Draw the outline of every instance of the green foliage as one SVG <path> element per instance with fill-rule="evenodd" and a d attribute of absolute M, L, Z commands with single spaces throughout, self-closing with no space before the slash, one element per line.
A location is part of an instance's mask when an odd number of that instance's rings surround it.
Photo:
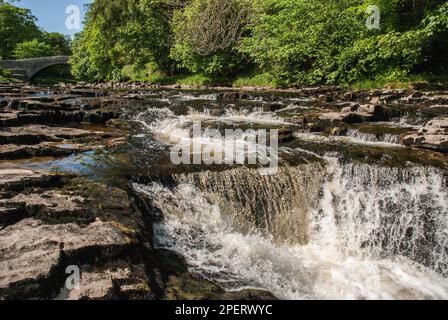
<path fill-rule="evenodd" d="M 5 70 L 4 70 L 0 68 L 0 83 L 2 83 L 7 82 L 8 78 L 8 75 Z"/>
<path fill-rule="evenodd" d="M 174 10 L 179 7 L 176 0 L 98 0 L 93 3 L 88 13 L 84 31 L 74 39 L 72 62 L 74 75 L 80 79 L 101 81 L 108 80 L 118 81 L 124 78 L 122 68 L 127 65 L 135 65 L 143 68 L 148 63 L 154 62 L 161 71 L 170 74 L 175 70 L 175 64 L 169 56 L 173 35 L 171 31 L 171 20 Z"/>
<path fill-rule="evenodd" d="M 32 15 L 30 10 L 17 7 L 5 1 L 0 1 L 0 59 L 25 58 L 29 58 L 52 55 L 65 55 L 70 54 L 70 39 L 58 33 L 48 33 L 40 30 L 36 24 L 36 18 Z"/>
<path fill-rule="evenodd" d="M 436 11 L 433 10 L 445 1 L 413 1 L 409 0 L 377 1 L 381 11 L 382 21 L 380 30 L 369 30 L 365 25 L 367 4 L 361 5 L 356 0 L 331 0 L 325 1 L 303 0 L 262 0 L 260 4 L 260 15 L 252 27 L 252 34 L 243 41 L 242 50 L 251 56 L 264 70 L 286 84 L 349 83 L 362 79 L 382 77 L 399 78 L 407 76 L 425 63 L 428 56 L 441 51 L 434 48 L 435 32 L 446 35 L 446 3 Z M 442 44 L 439 49 L 446 54 L 447 47 Z"/>
<path fill-rule="evenodd" d="M 52 53 L 51 51 L 51 56 L 56 55 L 70 55 L 71 53 L 71 40 L 69 36 L 65 36 L 59 33 L 52 32 L 52 33 L 43 32 L 39 39 L 44 43 L 50 46 Z"/>
<path fill-rule="evenodd" d="M 32 15 L 30 10 L 16 7 L 1 0 L 0 5 L 0 59 L 8 59 L 12 58 L 13 52 L 17 44 L 22 42 L 31 40 L 40 36 L 41 32 L 35 23 L 37 19 Z"/>
<path fill-rule="evenodd" d="M 40 41 L 36 39 L 31 40 L 23 42 L 18 44 L 14 50 L 13 55 L 14 59 L 23 59 L 40 57 L 47 56 L 51 56 L 53 52 L 52 47 L 46 43 Z"/>
<path fill-rule="evenodd" d="M 192 82 L 203 83 L 216 80 L 237 85 L 348 84 L 370 80 L 380 83 L 409 79 L 413 74 L 430 73 L 440 74 L 448 72 L 448 2 L 444 0 L 373 0 L 368 2 L 355 0 L 115 0 L 96 0 L 88 13 L 85 30 L 74 40 L 72 61 L 74 75 L 80 79 L 94 81 L 140 79 L 179 83 L 186 79 Z M 380 29 L 367 28 L 366 21 L 372 13 L 366 11 L 370 5 L 378 5 L 381 15 Z M 188 72 L 200 74 L 196 78 L 184 75 Z M 257 70 L 257 74 L 245 75 L 251 70 Z"/>

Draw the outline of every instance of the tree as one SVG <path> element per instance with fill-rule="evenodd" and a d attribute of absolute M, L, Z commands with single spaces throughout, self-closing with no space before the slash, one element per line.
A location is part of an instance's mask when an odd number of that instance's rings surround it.
<path fill-rule="evenodd" d="M 29 41 L 25 41 L 17 45 L 13 53 L 13 57 L 16 59 L 21 59 L 34 58 L 54 55 L 54 50 L 49 44 L 40 41 L 36 39 Z"/>
<path fill-rule="evenodd" d="M 183 10 L 178 11 L 174 18 L 173 25 L 175 36 L 175 44 L 170 55 L 178 62 L 180 66 L 192 72 L 203 72 L 213 75 L 226 75 L 233 74 L 246 68 L 250 63 L 246 58 L 237 48 L 244 33 L 253 15 L 252 1 L 246 0 L 194 0 Z"/>
<path fill-rule="evenodd" d="M 53 32 L 49 33 L 47 32 L 43 32 L 42 36 L 40 38 L 41 41 L 46 44 L 50 46 L 52 50 L 51 55 L 70 55 L 71 53 L 71 39 L 67 36 L 65 36 L 59 33 Z"/>
<path fill-rule="evenodd" d="M 173 40 L 173 34 L 171 28 L 171 20 L 175 10 L 182 7 L 182 1 L 170 0 L 97 0 L 90 7 L 83 32 L 74 39 L 72 61 L 74 74 L 79 78 L 95 80 L 118 80 L 122 77 L 121 70 L 126 65 L 136 65 L 142 68 L 148 63 L 154 63 L 163 72 L 171 74 L 176 70 L 175 62 L 169 56 Z"/>
<path fill-rule="evenodd" d="M 8 59 L 16 57 L 36 57 L 42 55 L 66 55 L 70 54 L 70 39 L 58 33 L 48 33 L 40 30 L 36 24 L 36 18 L 32 15 L 30 10 L 17 7 L 6 1 L 0 0 L 0 59 Z M 38 45 L 35 49 L 30 47 L 34 44 Z M 50 51 L 47 46 L 51 47 Z"/>
<path fill-rule="evenodd" d="M 84 31 L 76 37 L 73 45 L 72 70 L 79 79 L 100 81 L 124 79 L 122 69 L 132 66 L 135 71 L 147 69 L 149 65 L 166 74 L 185 72 L 202 72 L 215 76 L 234 76 L 252 69 L 265 75 L 276 82 L 287 85 L 302 84 L 344 84 L 366 79 L 386 79 L 397 80 L 417 72 L 442 72 L 448 70 L 448 21 L 446 0 L 377 0 L 370 2 L 355 0 L 95 0 L 88 13 Z M 381 19 L 378 28 L 368 28 L 366 24 L 370 16 L 368 9 L 372 2 L 379 7 Z"/>
<path fill-rule="evenodd" d="M 17 44 L 26 41 L 31 40 L 40 36 L 41 32 L 35 23 L 37 19 L 32 15 L 30 10 L 16 7 L 4 1 L 0 1 L 0 59 L 7 59 L 12 58 L 13 51 Z"/>
<path fill-rule="evenodd" d="M 287 84 L 349 83 L 360 80 L 381 78 L 394 80 L 405 77 L 414 72 L 427 61 L 428 52 L 434 52 L 435 37 L 441 38 L 445 31 L 438 31 L 438 36 L 426 27 L 424 20 L 441 15 L 437 10 L 444 1 L 436 0 L 423 1 L 417 0 L 379 0 L 377 3 L 381 11 L 381 22 L 379 30 L 369 29 L 365 27 L 367 3 L 363 4 L 356 0 L 260 0 L 260 13 L 251 27 L 251 34 L 243 42 L 242 50 L 252 57 L 264 70 Z M 447 47 L 438 52 L 447 52 Z M 422 71 L 428 67 L 419 69 Z"/>

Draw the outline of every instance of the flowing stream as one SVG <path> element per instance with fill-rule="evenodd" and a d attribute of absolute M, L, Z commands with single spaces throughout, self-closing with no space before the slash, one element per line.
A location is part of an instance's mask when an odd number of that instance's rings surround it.
<path fill-rule="evenodd" d="M 259 169 L 242 166 L 227 167 L 217 170 L 204 166 L 199 170 L 171 173 L 169 184 L 162 179 L 144 183 L 136 181 L 132 188 L 146 196 L 162 217 L 155 225 L 155 240 L 157 247 L 173 249 L 184 256 L 191 270 L 232 290 L 244 288 L 263 288 L 284 299 L 448 299 L 448 176 L 445 169 L 421 163 L 386 165 L 380 161 L 358 161 L 347 148 L 380 148 L 391 159 L 395 153 L 404 153 L 396 135 L 376 136 L 363 134 L 352 129 L 343 140 L 296 131 L 293 142 L 282 144 L 279 154 L 291 156 L 281 164 L 276 175 L 261 175 Z M 291 126 L 287 118 L 249 106 L 240 110 L 229 107 L 220 113 L 204 108 L 189 109 L 181 114 L 169 106 L 164 108 L 150 107 L 133 118 L 141 127 L 136 137 L 145 141 L 145 148 L 152 150 L 155 142 L 168 146 L 185 140 L 191 143 L 189 125 L 199 119 L 205 126 L 217 128 Z M 346 137 L 369 143 L 365 146 L 347 146 L 342 149 L 334 149 L 334 145 L 344 145 Z M 202 144 L 218 144 L 224 141 L 200 137 Z"/>

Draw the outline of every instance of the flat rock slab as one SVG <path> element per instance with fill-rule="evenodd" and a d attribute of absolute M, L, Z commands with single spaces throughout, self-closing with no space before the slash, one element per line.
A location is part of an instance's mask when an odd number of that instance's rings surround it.
<path fill-rule="evenodd" d="M 431 120 L 422 128 L 416 133 L 404 136 L 402 140 L 404 145 L 410 147 L 414 147 L 433 150 L 444 153 L 448 153 L 448 117 L 440 117 Z"/>
<path fill-rule="evenodd" d="M 98 220 L 84 228 L 74 224 L 46 225 L 36 219 L 26 219 L 0 231 L 0 271 L 0 296 L 7 295 L 10 290 L 15 290 L 23 285 L 22 291 L 31 283 L 35 286 L 42 280 L 48 280 L 58 276 L 53 274 L 60 264 L 62 254 L 72 254 L 78 250 L 105 248 L 115 246 L 123 246 L 128 243 L 125 236 L 110 224 Z"/>
<path fill-rule="evenodd" d="M 68 300 L 76 300 L 87 299 L 91 300 L 120 299 L 141 299 L 148 298 L 151 293 L 148 285 L 149 281 L 145 272 L 145 266 L 141 264 L 136 265 L 122 261 L 117 261 L 114 266 L 109 266 L 105 268 L 93 268 L 89 265 L 81 266 L 81 278 L 79 287 L 66 292 L 61 298 Z"/>
<path fill-rule="evenodd" d="M 45 173 L 38 171 L 17 168 L 11 167 L 13 168 L 0 168 L 0 187 L 9 185 L 7 184 L 20 183 L 25 181 L 23 180 L 37 180 L 42 178 L 45 174 Z"/>
<path fill-rule="evenodd" d="M 58 184 L 62 177 L 70 175 L 66 175 L 68 174 L 53 173 L 37 170 L 26 169 L 18 167 L 16 165 L 8 163 L 0 164 L 0 191 L 10 190 L 15 191 L 20 191 L 26 188 L 31 187 L 37 187 L 54 186 Z"/>
<path fill-rule="evenodd" d="M 28 194 L 22 193 L 14 196 L 8 199 L 0 199 L 0 207 L 6 208 L 0 214 L 0 225 L 7 225 L 14 221 L 18 221 L 23 217 L 34 217 L 51 223 L 72 222 L 87 223 L 93 221 L 92 217 L 82 205 L 84 198 L 77 196 L 65 195 L 58 191 L 54 190 L 49 190 L 39 194 L 35 193 Z"/>
<path fill-rule="evenodd" d="M 36 145 L 20 145 L 12 144 L 0 145 L 0 159 L 15 159 L 32 157 L 41 156 L 53 156 L 58 157 L 63 156 L 67 156 L 74 153 L 92 150 L 97 148 L 94 146 L 88 146 L 80 144 L 63 143 L 47 142 L 42 142 Z"/>
<path fill-rule="evenodd" d="M 70 139 L 88 136 L 90 132 L 74 128 L 57 127 L 53 127 L 42 125 L 27 125 L 20 127 L 9 127 L 0 129 L 0 144 L 22 143 L 23 144 L 33 144 L 40 141 L 57 141 L 63 139 Z"/>

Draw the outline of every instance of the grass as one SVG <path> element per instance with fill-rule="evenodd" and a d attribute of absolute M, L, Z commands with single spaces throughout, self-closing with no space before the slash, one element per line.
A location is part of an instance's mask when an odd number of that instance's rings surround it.
<path fill-rule="evenodd" d="M 0 83 L 4 84 L 13 83 L 21 83 L 21 81 L 16 79 L 11 78 L 7 75 L 9 74 L 4 73 L 2 74 L 0 74 Z"/>
<path fill-rule="evenodd" d="M 0 83 L 8 83 L 12 81 L 13 80 L 9 78 L 10 73 L 4 70 L 0 69 Z"/>
<path fill-rule="evenodd" d="M 353 84 L 348 86 L 349 87 L 354 89 L 363 90 L 368 90 L 385 88 L 396 89 L 404 89 L 412 87 L 416 88 L 417 87 L 428 89 L 444 89 L 448 88 L 448 76 L 443 75 L 423 74 L 421 75 L 415 75 L 398 79 L 386 79 L 368 80 L 357 82 Z"/>
<path fill-rule="evenodd" d="M 236 78 L 233 82 L 233 86 L 236 87 L 254 86 L 257 87 L 272 87 L 274 88 L 278 86 L 278 84 L 275 79 L 271 76 L 267 74 L 254 74 L 247 76 L 241 76 Z"/>
<path fill-rule="evenodd" d="M 128 70 L 126 74 L 132 81 L 136 81 L 160 84 L 163 85 L 180 85 L 203 86 L 225 86 L 238 88 L 245 87 L 251 87 L 274 88 L 283 87 L 273 76 L 263 73 L 258 73 L 254 71 L 234 77 L 213 77 L 201 73 L 169 76 L 163 74 L 159 72 L 154 72 L 148 75 L 139 75 L 137 76 Z M 443 75 L 423 74 L 403 77 L 396 73 L 390 76 L 377 79 L 360 81 L 352 84 L 340 85 L 347 89 L 366 90 L 381 89 L 385 88 L 394 89 L 416 88 L 421 89 L 448 89 L 448 76 Z"/>
<path fill-rule="evenodd" d="M 136 72 L 132 70 L 132 66 L 126 66 L 123 70 L 124 75 L 130 79 L 130 81 L 135 81 L 160 84 L 161 85 L 180 85 L 203 86 L 217 86 L 240 87 L 256 86 L 257 87 L 276 87 L 276 82 L 272 77 L 266 74 L 258 74 L 253 72 L 233 77 L 227 76 L 210 76 L 203 73 L 192 74 L 166 75 L 157 71 L 149 73 L 141 72 Z"/>

